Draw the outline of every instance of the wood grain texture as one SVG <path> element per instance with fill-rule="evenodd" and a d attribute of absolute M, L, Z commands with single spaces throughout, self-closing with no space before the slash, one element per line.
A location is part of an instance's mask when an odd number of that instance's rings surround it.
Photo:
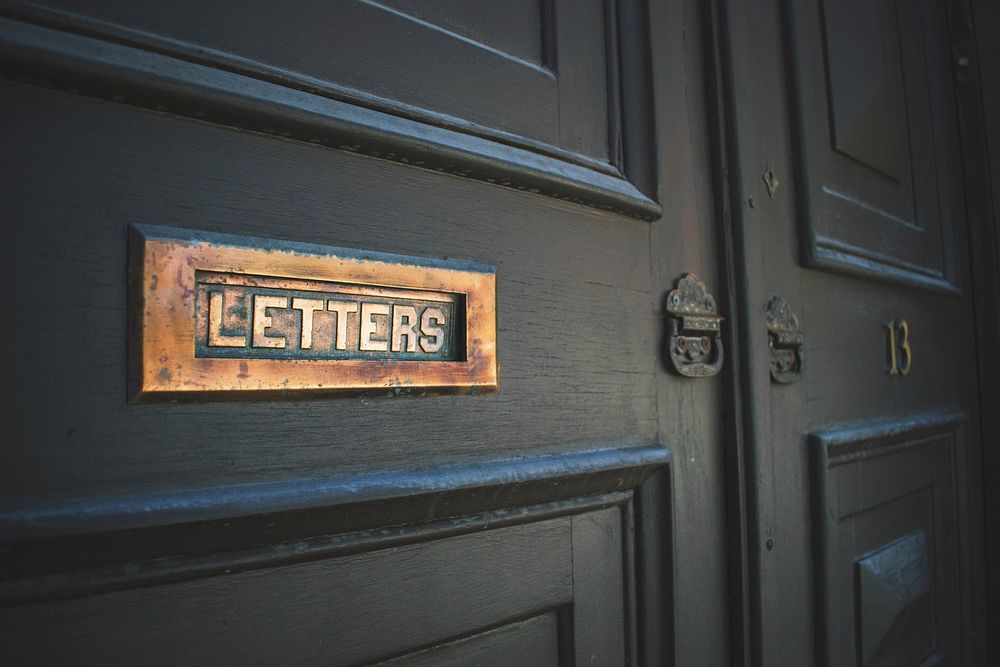
<path fill-rule="evenodd" d="M 659 206 L 620 173 L 643 169 L 642 187 L 656 189 L 649 120 L 633 102 L 608 111 L 607 78 L 620 74 L 601 51 L 623 48 L 622 63 L 646 55 L 630 41 L 564 42 L 546 56 L 586 102 L 565 96 L 565 146 L 547 147 L 454 122 L 352 104 L 276 79 L 180 56 L 118 31 L 105 42 L 49 17 L 36 24 L 0 20 L 4 58 L 4 115 L 13 153 L 2 174 L 14 221 L 2 252 L 4 285 L 28 286 L 10 295 L 33 323 L 3 358 L 21 385 L 0 496 L 5 521 L 3 634 L 14 655 L 43 662 L 74 654 L 82 662 L 274 661 L 291 655 L 303 663 L 346 664 L 419 655 L 434 662 L 527 653 L 541 663 L 603 660 L 615 665 L 635 655 L 636 591 L 633 490 L 668 458 L 657 440 L 657 367 L 649 227 L 602 209 L 655 218 Z M 496 265 L 501 393 L 478 402 L 455 397 L 130 405 L 126 401 L 126 230 L 130 224 L 156 224 L 444 259 L 457 257 Z M 590 13 L 576 16 L 580 28 L 619 19 L 616 3 L 592 3 Z M 624 113 L 638 119 L 642 135 L 625 151 L 617 124 Z M 661 526 L 646 522 L 649 543 L 666 544 Z M 659 598 L 645 624 L 654 628 L 665 602 Z M 671 497 L 660 494 L 656 516 L 669 512 Z M 621 14 L 645 28 L 632 5 Z"/>
<path fill-rule="evenodd" d="M 631 654 L 631 622 L 626 595 L 626 564 L 623 551 L 625 537 L 622 518 L 625 512 L 632 512 L 631 505 L 624 508 L 615 507 L 573 517 L 574 598 L 573 615 L 575 664 L 628 664 L 635 658 Z M 580 632 L 584 628 L 591 628 L 590 632 Z"/>
<path fill-rule="evenodd" d="M 155 495 L 111 498 L 80 502 L 61 501 L 13 510 L 0 517 L 0 570 L 5 574 L 0 593 L 2 604 L 23 604 L 39 600 L 78 596 L 290 564 L 391 547 L 629 503 L 638 483 L 670 459 L 667 449 L 652 448 L 555 455 L 511 461 L 233 487 L 219 487 Z M 631 549 L 625 549 L 619 559 L 633 560 Z"/>
<path fill-rule="evenodd" d="M 656 324 L 655 342 L 659 351 L 657 381 L 657 415 L 661 436 L 670 443 L 674 455 L 669 482 L 660 480 L 660 491 L 643 498 L 644 510 L 672 527 L 671 552 L 653 546 L 664 561 L 653 566 L 652 581 L 672 588 L 673 603 L 664 620 L 653 614 L 652 623 L 672 626 L 659 636 L 647 627 L 643 650 L 651 657 L 659 654 L 667 664 L 712 666 L 730 664 L 728 561 L 732 557 L 726 529 L 725 463 L 732 451 L 723 428 L 723 417 L 730 408 L 723 403 L 722 375 L 694 380 L 667 373 L 665 296 L 683 273 L 694 272 L 704 280 L 711 293 L 720 298 L 724 288 L 719 279 L 718 221 L 713 182 L 713 157 L 711 152 L 704 38 L 704 2 L 692 1 L 652 4 L 655 97 L 662 169 L 661 184 L 665 209 L 671 211 L 670 224 L 654 224 L 651 230 L 652 273 L 655 295 L 652 316 Z M 670 582 L 656 577 L 656 567 L 668 568 Z M 728 351 L 736 341 L 722 340 Z M 728 319 L 734 315 L 728 311 L 720 313 Z M 673 646 L 663 643 L 673 636 Z"/>
<path fill-rule="evenodd" d="M 815 522 L 809 511 L 810 473 L 806 433 L 840 423 L 882 419 L 904 420 L 923 413 L 955 408 L 974 413 L 977 399 L 970 372 L 976 366 L 969 293 L 939 293 L 856 273 L 849 277 L 803 266 L 799 180 L 808 180 L 791 128 L 795 127 L 797 112 L 790 97 L 791 65 L 795 55 L 781 38 L 789 36 L 789 12 L 801 12 L 802 3 L 770 2 L 752 9 L 729 3 L 726 8 L 732 78 L 729 84 L 739 197 L 732 198 L 741 219 L 745 301 L 745 408 L 753 440 L 747 443 L 746 489 L 750 607 L 746 626 L 752 664 L 812 664 L 817 660 L 815 596 L 812 583 L 822 579 L 807 539 Z M 802 380 L 792 388 L 771 383 L 763 308 L 773 295 L 781 295 L 798 315 L 805 338 L 805 364 Z M 913 331 L 922 331 L 919 356 L 923 361 L 902 382 L 886 374 L 883 321 L 906 317 Z M 970 564 L 968 576 L 960 576 L 963 651 L 976 664 L 981 633 L 976 610 L 975 565 Z M 955 235 L 955 280 L 964 288 L 968 283 L 965 213 L 952 211 L 949 220 Z M 940 183 L 942 201 L 963 202 L 953 145 L 935 167 L 948 173 Z M 957 466 L 957 485 L 969 498 L 980 492 L 969 462 Z M 781 185 L 770 195 L 761 176 L 769 166 Z M 937 102 L 954 99 L 950 82 L 930 94 Z M 961 521 L 975 527 L 976 502 L 968 502 Z M 962 533 L 971 541 L 967 553 L 975 560 L 977 535 Z M 975 428 L 969 428 L 969 451 L 979 447 Z M 934 39 L 942 40 L 948 26 L 938 22 Z M 892 521 L 882 516 L 873 523 L 889 525 Z"/>
<path fill-rule="evenodd" d="M 869 657 L 876 652 L 886 657 L 908 656 L 911 663 L 935 656 L 947 662 L 961 662 L 967 653 L 960 641 L 961 616 L 959 602 L 962 579 L 969 576 L 958 555 L 968 549 L 963 526 L 969 511 L 963 499 L 958 471 L 967 466 L 966 413 L 951 411 L 920 415 L 911 418 L 846 425 L 810 433 L 809 443 L 813 459 L 812 486 L 817 634 L 816 659 L 819 664 L 840 665 L 865 655 L 864 664 L 885 664 Z M 860 567 L 880 551 L 909 534 L 926 534 L 927 607 L 885 640 L 889 643 L 881 646 L 887 627 L 879 631 L 875 619 L 891 610 L 871 608 L 872 587 L 862 588 L 856 582 Z M 886 561 L 883 568 L 903 567 L 905 563 Z"/>
<path fill-rule="evenodd" d="M 552 4 L 547 0 L 515 0 L 499 5 L 489 2 L 470 3 L 465 0 L 445 0 L 441 2 L 427 3 L 420 0 L 379 0 L 377 4 L 395 9 L 415 18 L 484 46 L 493 48 L 502 53 L 549 69 L 553 68 L 546 42 L 555 38 L 552 17 L 546 15 Z"/>
<path fill-rule="evenodd" d="M 418 649 L 570 603 L 573 599 L 571 519 L 561 519 L 316 563 L 227 576 L 34 607 L 20 607 L 2 611 L 6 654 L 33 663 L 50 663 L 70 655 L 85 663 L 132 662 L 173 665 L 178 662 L 274 664 L 294 655 L 297 663 L 349 665 Z"/>
<path fill-rule="evenodd" d="M 545 199 L 364 158 L 28 87 L 6 84 L 12 103 L 3 107 L 12 142 L 3 187 L 12 218 L 4 254 L 4 284 L 27 286 L 11 296 L 35 324 L 19 331 L 3 359 L 20 391 L 14 398 L 2 494 L 15 506 L 31 498 L 103 495 L 319 475 L 407 465 L 431 454 L 442 463 L 466 461 L 655 439 L 654 397 L 655 349 L 649 316 L 648 231 L 641 226 Z M 498 397 L 322 401 L 288 403 L 134 406 L 125 404 L 125 229 L 128 222 L 181 223 L 195 228 L 437 257 L 459 257 L 495 263 L 498 271 L 498 345 L 503 383 Z M 53 399 L 60 403 L 56 416 L 43 406 Z M 433 185 L 433 202 L 421 194 Z"/>
<path fill-rule="evenodd" d="M 635 617 L 636 662 L 641 665 L 670 664 L 676 643 L 674 632 L 676 624 L 674 617 L 673 573 L 674 551 L 672 540 L 677 530 L 672 524 L 670 476 L 670 467 L 659 469 L 635 494 L 634 539 L 634 548 L 635 575 L 633 586 L 636 611 Z"/>
<path fill-rule="evenodd" d="M 610 94 L 602 77 L 620 74 L 610 69 L 593 42 L 610 49 L 618 42 L 597 24 L 604 19 L 598 11 L 561 22 L 589 33 L 556 43 L 572 42 L 564 57 L 565 84 L 559 83 L 548 70 L 518 70 L 559 96 L 568 117 L 558 120 L 550 109 L 546 141 L 486 125 L 297 72 L 293 64 L 258 61 L 74 13 L 45 9 L 29 3 L 11 2 L 3 12 L 40 25 L 0 18 L 0 40 L 4 74 L 90 95 L 386 159 L 572 201 L 649 220 L 661 214 L 650 186 L 655 178 L 656 160 L 650 128 L 647 80 L 630 89 L 630 128 L 620 126 L 619 96 Z M 443 95 L 449 103 L 484 99 L 490 115 L 499 107 L 505 109 L 492 126 L 522 111 L 530 117 L 545 106 L 538 90 L 532 96 L 536 105 L 516 105 L 496 97 L 503 91 L 516 95 L 525 92 L 510 78 L 512 62 L 494 58 L 500 81 L 480 82 L 473 67 L 459 67 L 456 75 L 426 80 L 442 73 L 421 67 L 419 76 L 399 78 L 393 57 L 415 62 L 439 62 L 368 47 L 361 13 L 389 11 L 405 41 L 428 25 L 408 24 L 405 16 L 374 3 L 353 2 L 342 5 L 367 51 L 379 57 L 360 63 L 368 87 L 380 92 L 382 79 L 417 83 L 414 92 L 441 91 L 443 82 L 453 81 Z M 608 152 L 609 136 L 618 138 L 624 130 L 634 146 L 624 162 L 618 150 Z M 626 63 L 646 53 L 629 46 L 621 51 Z M 452 36 L 442 38 L 464 50 L 469 44 Z M 292 60 L 301 59 L 300 43 L 292 46 Z M 382 21 L 369 20 L 369 26 L 378 35 Z M 580 152 L 600 146 L 598 158 Z M 474 48 L 474 55 L 497 56 Z M 158 15 L 175 23 L 169 11 Z M 229 39 L 246 40 L 239 31 Z M 587 63 L 574 63 L 586 53 Z M 417 50 L 428 48 L 419 38 Z M 464 58 L 465 65 L 482 58 Z M 553 138 L 560 133 L 565 145 Z"/>
<path fill-rule="evenodd" d="M 583 513 L 307 563 L 246 572 L 223 573 L 197 580 L 0 610 L 0 634 L 8 655 L 21 663 L 48 664 L 71 654 L 81 664 L 132 662 L 175 665 L 178 661 L 270 664 L 294 656 L 297 663 L 348 665 L 384 660 L 421 664 L 506 664 L 514 654 L 527 664 L 624 664 L 630 628 L 623 600 L 628 568 L 623 550 L 622 508 L 612 507 Z"/>
<path fill-rule="evenodd" d="M 953 294 L 961 288 L 957 274 L 952 220 L 961 215 L 962 204 L 950 165 L 957 160 L 954 107 L 942 96 L 929 93 L 950 86 L 949 53 L 946 38 L 944 9 L 939 2 L 921 2 L 908 11 L 898 11 L 892 3 L 842 3 L 821 7 L 820 3 L 786 3 L 784 24 L 790 74 L 797 178 L 791 184 L 799 189 L 797 195 L 802 224 L 803 261 L 811 267 Z M 875 157 L 875 145 L 886 144 Z"/>
<path fill-rule="evenodd" d="M 554 666 L 560 664 L 559 641 L 559 612 L 550 612 L 543 615 L 537 616 L 444 644 L 378 663 L 385 666 L 404 665 L 411 667 L 434 667 L 475 665 L 485 667 L 507 667 L 514 664 L 529 666 Z"/>
<path fill-rule="evenodd" d="M 297 1 L 278 7 L 266 2 L 222 2 L 206 7 L 192 0 L 150 5 L 141 10 L 124 2 L 46 2 L 8 3 L 8 11 L 66 26 L 77 26 L 137 46 L 255 75 L 302 82 L 317 90 L 327 90 L 342 98 L 355 97 L 370 103 L 400 104 L 546 143 L 558 144 L 558 82 L 552 72 L 501 50 L 395 8 L 375 2 L 340 0 L 318 4 Z M 541 37 L 537 19 L 533 26 L 529 14 L 514 24 Z M 537 102 L 531 105 L 513 105 L 519 90 Z M 584 25 L 600 38 L 602 25 L 589 22 Z M 464 13 L 476 16 L 475 7 L 466 7 Z"/>

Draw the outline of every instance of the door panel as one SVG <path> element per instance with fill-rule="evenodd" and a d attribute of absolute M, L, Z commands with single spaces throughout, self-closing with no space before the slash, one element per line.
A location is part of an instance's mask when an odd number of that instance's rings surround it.
<path fill-rule="evenodd" d="M 826 0 L 822 2 L 775 2 L 751 11 L 733 4 L 727 18 L 735 56 L 733 109 L 740 148 L 742 251 L 749 282 L 745 310 L 751 377 L 748 387 L 753 442 L 748 466 L 753 660 L 759 664 L 918 664 L 927 659 L 946 664 L 982 664 L 981 597 L 974 582 L 981 580 L 979 450 L 975 358 L 964 200 L 948 32 L 948 2 L 867 3 Z M 772 381 L 765 307 L 777 295 L 796 313 L 804 339 L 801 380 L 787 385 Z M 891 373 L 887 322 L 907 321 L 912 362 L 907 374 Z"/>
<path fill-rule="evenodd" d="M 560 146 L 560 82 L 551 70 L 560 41 L 554 30 L 582 29 L 581 41 L 602 45 L 603 17 L 599 3 L 590 3 L 588 15 L 572 24 L 561 25 L 537 3 L 506 8 L 504 21 L 497 21 L 486 4 L 447 14 L 443 8 L 420 11 L 402 4 L 342 0 L 331 3 L 296 3 L 279 7 L 269 3 L 157 4 L 142 9 L 128 3 L 41 2 L 21 9 L 58 16 L 65 22 L 94 26 L 101 33 L 128 35 L 130 40 L 179 52 L 192 52 L 217 66 L 253 70 L 373 101 L 379 100 L 482 126 L 487 131 L 502 132 Z M 577 139 L 584 146 L 602 147 L 594 157 L 607 159 L 607 117 L 591 113 L 586 117 L 599 123 Z M 606 103 L 605 77 L 594 77 L 585 68 L 582 80 L 599 88 L 574 100 L 567 91 L 567 101 L 587 108 Z M 603 72 L 603 49 L 591 49 L 592 66 Z M 521 93 L 536 101 L 533 105 L 513 104 Z"/>
<path fill-rule="evenodd" d="M 21 61 L 18 72 L 35 71 L 47 80 L 63 76 L 80 86 L 80 69 L 87 70 L 87 91 L 178 113 L 326 145 L 588 203 L 652 220 L 659 216 L 648 80 L 649 46 L 632 24 L 643 26 L 641 8 L 629 2 L 525 3 L 505 8 L 503 20 L 496 20 L 494 2 L 456 3 L 451 14 L 444 8 L 415 10 L 410 4 L 355 0 L 275 6 L 269 3 L 196 4 L 156 3 L 140 9 L 129 3 L 27 2 L 2 2 L 5 13 L 64 31 L 60 34 L 9 24 L 10 40 L 21 45 L 7 56 Z M 25 58 L 25 50 L 43 45 L 49 56 Z M 132 78 L 129 97 L 122 96 L 121 79 Z M 639 75 L 622 78 L 622 65 Z M 629 30 L 630 39 L 620 40 L 620 31 Z"/>
<path fill-rule="evenodd" d="M 325 664 L 354 664 L 447 644 L 450 651 L 484 651 L 492 641 L 547 642 L 539 656 L 597 655 L 616 665 L 635 652 L 627 594 L 634 597 L 631 492 L 667 458 L 656 443 L 653 323 L 651 319 L 647 222 L 595 214 L 570 206 L 548 210 L 537 226 L 539 200 L 419 171 L 37 88 L 6 83 L 5 121 L 24 141 L 11 143 L 19 174 L 6 173 L 5 197 L 17 214 L 6 245 L 7 284 L 38 290 L 10 294 L 12 307 L 31 311 L 34 325 L 16 335 L 18 354 L 6 361 L 19 387 L 4 451 L 3 500 L 5 643 L 31 662 L 58 662 L 61 656 L 80 655 L 85 662 L 228 658 L 267 661 L 290 655 Z M 155 220 L 212 229 L 428 255 L 493 258 L 504 277 L 498 296 L 502 391 L 493 396 L 130 404 L 126 401 L 126 230 L 129 223 Z M 437 205 L 417 214 L 414 204 L 429 182 L 449 210 Z M 478 214 L 493 192 L 506 224 Z M 520 525 L 453 538 L 447 536 L 509 523 Z M 608 339 L 617 340 L 617 355 L 604 354 Z M 535 524 L 550 514 L 583 514 Z M 651 451 L 623 445 L 654 442 Z M 577 263 L 590 252 L 590 271 Z M 44 292 L 46 307 L 30 306 Z"/>
<path fill-rule="evenodd" d="M 6 307 L 16 315 L 2 361 L 10 387 L 0 493 L 0 632 L 18 656 L 43 662 L 78 654 L 80 661 L 297 658 L 322 664 L 504 662 L 526 654 L 541 664 L 879 663 L 899 656 L 976 664 L 981 655 L 979 440 L 968 246 L 947 31 L 951 0 L 924 0 L 911 11 L 900 3 L 634 1 L 509 3 L 419 3 L 396 0 L 269 6 L 77 3 L 0 1 L 0 88 L 6 157 L 0 182 L 9 217 L 0 254 Z M 431 258 L 464 259 L 496 266 L 500 393 L 486 396 L 353 396 L 137 404 L 128 401 L 127 230 L 138 223 Z M 670 373 L 666 295 L 686 272 L 701 276 L 725 317 L 723 375 L 691 379 Z M 804 335 L 803 376 L 797 384 L 772 384 L 765 307 L 777 295 L 790 305 Z M 907 321 L 913 359 L 907 374 L 887 374 L 886 321 Z"/>
<path fill-rule="evenodd" d="M 818 651 L 831 664 L 913 664 L 959 656 L 958 631 L 960 617 L 955 576 L 958 569 L 959 535 L 958 469 L 967 465 L 965 453 L 965 414 L 946 414 L 812 432 L 809 438 L 814 463 L 812 480 L 815 552 L 817 567 Z"/>
<path fill-rule="evenodd" d="M 373 551 L 355 555 L 179 582 L 53 603 L 13 607 L 3 612 L 4 624 L 21 629 L 6 644 L 10 653 L 31 662 L 49 664 L 73 655 L 88 663 L 129 662 L 175 664 L 179 661 L 272 664 L 295 656 L 295 662 L 347 665 L 393 658 L 405 663 L 458 664 L 467 659 L 497 661 L 513 654 L 529 655 L 535 664 L 561 664 L 571 660 L 597 660 L 604 664 L 622 664 L 627 654 L 623 578 L 623 518 L 632 509 L 614 506 L 580 514 Z"/>
<path fill-rule="evenodd" d="M 433 183 L 449 210 L 418 202 L 429 175 L 341 152 L 332 153 L 99 102 L 7 84 L 5 122 L 19 129 L 9 148 L 22 168 L 7 181 L 9 198 L 22 220 L 50 219 L 50 225 L 17 224 L 7 232 L 18 284 L 39 287 L 59 306 L 36 312 L 37 327 L 19 332 L 20 355 L 11 360 L 11 371 L 24 389 L 15 399 L 20 417 L 14 425 L 0 492 L 8 498 L 83 493 L 99 484 L 104 494 L 144 492 L 215 484 L 223 470 L 227 484 L 404 466 L 423 451 L 437 451 L 453 463 L 488 456 L 508 456 L 567 443 L 589 450 L 596 443 L 653 442 L 654 369 L 647 363 L 653 342 L 647 269 L 635 258 L 648 256 L 648 230 L 643 222 L 570 211 L 548 211 L 545 225 L 531 224 L 539 204 L 457 178 Z M 503 387 L 499 395 L 471 401 L 455 396 L 415 402 L 376 400 L 195 403 L 142 407 L 127 404 L 119 374 L 126 372 L 125 224 L 155 222 L 195 228 L 407 254 L 491 260 L 498 268 L 498 341 Z M 40 383 L 34 359 L 43 358 L 61 372 Z M 109 192 L 102 205 L 80 208 L 79 200 L 90 192 Z M 54 420 L 48 397 L 55 390 L 68 401 Z M 476 212 L 493 206 L 505 209 L 505 225 Z M 602 353 L 619 329 L 631 332 L 618 340 L 618 355 Z M 44 199 L 31 194 L 41 184 L 54 190 Z M 25 306 L 33 297 L 22 291 L 11 298 Z M 87 314 L 78 320 L 64 316 L 73 307 Z M 40 246 L 49 248 L 46 255 L 26 262 Z M 538 335 L 533 322 L 544 322 L 549 335 Z M 574 331 L 573 345 L 564 345 L 563 331 Z M 102 443 L 77 450 L 73 441 Z M 480 428 L 487 414 L 493 430 Z M 393 212 L 408 209 L 404 220 Z"/>
<path fill-rule="evenodd" d="M 947 52 L 939 26 L 945 22 L 941 6 L 927 1 L 905 8 L 892 0 L 874 3 L 855 0 L 789 3 L 790 65 L 794 73 L 793 103 L 799 109 L 801 189 L 805 259 L 812 266 L 949 291 L 956 288 L 951 224 L 952 210 L 940 193 L 949 193 L 948 171 L 940 166 L 953 146 L 935 141 L 943 135 L 954 141 L 942 122 L 954 125 L 953 112 L 936 107 L 937 92 L 948 86 Z"/>
<path fill-rule="evenodd" d="M 46 663 L 77 655 L 81 662 L 299 658 L 321 664 L 486 662 L 527 654 L 539 664 L 662 664 L 677 656 L 711 665 L 728 660 L 725 508 L 718 380 L 691 381 L 667 374 L 663 356 L 663 296 L 682 273 L 696 272 L 718 292 L 699 2 L 523 3 L 496 17 L 494 3 L 462 4 L 458 14 L 416 3 L 356 1 L 275 12 L 265 5 L 191 8 L 159 2 L 138 13 L 121 3 L 3 3 L 0 37 L 5 150 L 1 191 L 9 213 L 1 250 L 6 302 L 32 324 L 13 328 L 3 361 L 11 386 L 0 491 L 0 635 L 18 658 Z M 466 259 L 496 266 L 500 392 L 495 395 L 255 399 L 140 404 L 128 402 L 127 230 L 138 223 L 433 258 Z M 673 572 L 691 573 L 678 585 L 685 613 L 674 615 Z M 673 477 L 671 446 L 683 454 L 683 480 Z M 660 220 L 662 197 L 675 213 Z M 671 155 L 660 172 L 656 155 Z"/>
<path fill-rule="evenodd" d="M 561 519 L 397 548 L 387 553 L 376 552 L 225 577 L 204 579 L 41 606 L 30 606 L 9 611 L 6 622 L 19 621 L 23 629 L 15 653 L 42 662 L 57 662 L 59 656 L 80 655 L 92 662 L 162 662 L 195 661 L 273 663 L 293 654 L 302 661 L 354 664 L 446 642 L 451 638 L 480 636 L 486 628 L 507 626 L 520 617 L 537 618 L 551 626 L 574 600 L 571 549 L 571 518 Z M 558 635 L 542 634 L 555 641 L 546 649 L 558 653 Z M 277 596 L 286 601 L 279 609 L 273 605 Z M 177 635 L 188 638 L 178 646 Z M 116 634 L 128 640 L 111 641 Z"/>

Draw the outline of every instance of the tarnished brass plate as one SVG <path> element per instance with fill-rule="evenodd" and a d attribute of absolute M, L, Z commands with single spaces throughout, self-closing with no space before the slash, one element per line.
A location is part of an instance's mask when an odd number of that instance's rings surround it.
<path fill-rule="evenodd" d="M 331 393 L 488 392 L 497 390 L 495 268 L 459 261 L 426 259 L 151 226 L 133 226 L 130 231 L 130 378 L 132 399 L 256 396 Z"/>

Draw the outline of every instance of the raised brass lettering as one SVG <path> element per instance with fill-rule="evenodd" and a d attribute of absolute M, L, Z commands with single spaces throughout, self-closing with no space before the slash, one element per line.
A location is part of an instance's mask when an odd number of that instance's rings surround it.
<path fill-rule="evenodd" d="M 362 303 L 361 310 L 360 349 L 366 351 L 386 351 L 390 348 L 388 338 L 375 338 L 379 331 L 377 318 L 388 318 L 390 305 L 381 303 Z"/>
<path fill-rule="evenodd" d="M 411 290 L 363 289 L 304 281 L 276 280 L 264 277 L 242 278 L 234 275 L 201 273 L 196 291 L 200 298 L 208 299 L 207 338 L 202 345 L 196 345 L 196 356 L 216 357 L 336 359 L 364 355 L 383 359 L 388 352 L 400 359 L 425 360 L 453 360 L 461 356 L 461 341 L 455 341 L 452 323 L 457 302 L 430 292 L 416 293 Z M 342 292 L 353 293 L 354 300 L 328 297 Z M 246 336 L 233 335 L 237 331 L 252 331 L 249 347 Z M 248 317 L 243 303 L 253 304 L 252 317 Z M 311 291 L 315 296 L 299 296 Z"/>
<path fill-rule="evenodd" d="M 440 308 L 432 307 L 425 310 L 421 319 L 421 329 L 424 334 L 420 341 L 420 346 L 425 352 L 432 353 L 436 352 L 441 349 L 444 341 L 444 329 L 441 325 L 446 324 L 446 319 Z"/>
<path fill-rule="evenodd" d="M 135 226 L 130 233 L 130 317 L 134 344 L 130 361 L 131 396 L 135 399 L 205 397 L 227 392 L 248 395 L 345 392 L 394 393 L 442 390 L 477 393 L 497 390 L 495 298 L 495 275 L 491 267 L 447 260 L 429 260 L 147 226 Z"/>
<path fill-rule="evenodd" d="M 416 351 L 417 337 L 416 331 L 417 321 L 417 311 L 413 306 L 405 305 L 394 305 L 392 309 L 392 340 L 391 349 L 395 352 L 405 351 L 410 352 Z"/>
<path fill-rule="evenodd" d="M 292 302 L 292 307 L 301 311 L 302 322 L 301 329 L 301 338 L 300 347 L 303 349 L 312 349 L 312 344 L 314 321 L 314 311 L 325 309 L 325 303 L 323 299 L 294 298 Z"/>
<path fill-rule="evenodd" d="M 285 348 L 287 340 L 283 337 L 269 336 L 266 332 L 272 325 L 272 319 L 268 312 L 272 308 L 286 309 L 288 305 L 287 297 L 260 296 L 254 295 L 253 346 L 264 348 Z"/>
<path fill-rule="evenodd" d="M 358 302 L 346 302 L 330 300 L 327 305 L 327 309 L 336 313 L 336 330 L 335 347 L 339 350 L 347 350 L 348 315 L 354 313 L 358 312 Z"/>
<path fill-rule="evenodd" d="M 208 342 L 208 346 L 219 347 L 246 347 L 246 335 L 240 336 L 236 336 L 226 335 L 221 332 L 223 325 L 223 311 L 225 300 L 225 293 L 217 291 L 211 291 L 210 296 Z"/>

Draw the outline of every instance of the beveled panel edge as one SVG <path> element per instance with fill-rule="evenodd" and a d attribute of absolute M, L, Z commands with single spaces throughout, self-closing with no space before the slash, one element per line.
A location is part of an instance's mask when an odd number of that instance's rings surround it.
<path fill-rule="evenodd" d="M 356 0 L 365 5 L 410 22 L 423 28 L 449 37 L 503 59 L 551 78 L 555 78 L 554 70 L 549 64 L 551 56 L 546 51 L 544 40 L 550 37 L 548 33 L 551 27 L 551 21 L 544 16 L 549 9 L 546 5 L 549 0 L 541 0 L 539 28 L 540 57 L 538 62 L 506 50 L 486 40 L 477 39 L 470 34 L 461 32 L 428 18 L 423 18 L 402 8 L 374 0 Z"/>
<path fill-rule="evenodd" d="M 671 462 L 671 449 L 658 444 L 632 446 L 421 468 L 338 475 L 285 481 L 209 487 L 149 494 L 52 501 L 23 507 L 0 507 L 0 544 L 201 522 L 351 504 L 355 505 L 390 500 L 412 501 L 418 497 L 449 493 L 457 495 L 510 485 L 511 506 L 540 491 L 548 499 L 633 488 L 657 468 Z M 481 510 L 498 503 L 495 498 L 474 497 L 472 506 Z M 439 506 L 433 516 L 443 515 Z"/>
<path fill-rule="evenodd" d="M 138 495 L 48 502 L 0 511 L 0 607 L 99 593 L 365 552 L 630 503 L 635 490 L 655 471 L 671 463 L 670 449 L 653 444 L 420 469 L 346 475 Z M 114 554 L 104 561 L 87 556 L 94 553 Z"/>
<path fill-rule="evenodd" d="M 440 260 L 150 225 L 129 225 L 129 328 L 128 333 L 129 397 L 134 403 L 158 400 L 226 400 L 244 398 L 286 398 L 322 395 L 390 395 L 438 393 L 476 394 L 499 391 L 499 369 L 496 345 L 496 267 L 462 260 Z M 248 274 L 265 273 L 283 278 L 331 281 L 460 293 L 465 301 L 466 359 L 459 361 L 426 362 L 391 360 L 330 360 L 222 359 L 197 356 L 195 306 L 187 303 L 195 297 L 197 271 L 223 271 Z"/>
<path fill-rule="evenodd" d="M 799 33 L 798 24 L 801 20 L 798 0 L 782 0 L 781 8 L 783 47 L 788 65 L 786 79 L 792 128 L 792 163 L 795 167 L 793 185 L 797 201 L 796 207 L 801 263 L 806 268 L 887 284 L 953 295 L 959 295 L 962 290 L 960 282 L 953 225 L 942 219 L 940 225 L 943 274 L 935 275 L 866 256 L 867 250 L 844 247 L 838 242 L 825 239 L 818 231 L 814 219 L 813 197 L 823 194 L 821 189 L 814 189 L 809 161 L 808 132 L 803 104 L 803 65 L 798 54 L 800 44 L 805 38 Z"/>
<path fill-rule="evenodd" d="M 810 213 L 803 218 L 802 226 L 809 226 L 808 233 L 803 235 L 803 263 L 806 267 L 855 278 L 867 279 L 886 284 L 922 289 L 954 296 L 962 293 L 956 276 L 952 279 L 940 277 L 866 257 L 860 252 L 851 252 L 831 244 L 826 244 L 824 239 L 815 235 Z"/>
<path fill-rule="evenodd" d="M 380 658 L 374 662 L 364 664 L 379 667 L 403 667 L 410 665 L 456 664 L 454 655 L 449 655 L 453 649 L 474 646 L 484 640 L 501 637 L 516 631 L 520 637 L 522 632 L 535 630 L 534 626 L 547 622 L 552 623 L 553 645 L 549 648 L 556 654 L 572 648 L 563 646 L 570 643 L 564 638 L 560 638 L 560 627 L 571 621 L 572 605 L 571 601 L 564 604 L 541 609 L 530 610 L 527 614 L 504 620 L 497 625 L 481 628 L 468 633 L 450 637 L 442 642 L 396 653 Z M 487 659 L 493 660 L 493 664 L 499 664 L 494 655 L 486 650 L 473 649 L 475 658 L 483 664 L 491 664 Z M 516 649 L 518 659 L 527 653 L 537 658 L 535 648 L 529 649 L 523 644 Z M 558 656 L 553 654 L 552 664 L 557 664 Z M 514 660 L 515 656 L 510 656 L 510 661 Z M 550 664 L 547 660 L 543 664 Z"/>
<path fill-rule="evenodd" d="M 196 119 L 213 124 L 244 129 L 387 160 L 553 198 L 648 221 L 662 216 L 662 207 L 615 168 L 560 149 L 506 134 L 485 135 L 470 123 L 443 117 L 428 117 L 429 112 L 413 109 L 382 111 L 322 94 L 309 82 L 274 81 L 221 67 L 67 30 L 87 30 L 67 25 L 56 29 L 0 14 L 0 74 L 11 80 L 45 86 Z"/>
<path fill-rule="evenodd" d="M 811 546 L 815 576 L 813 584 L 816 621 L 816 664 L 829 665 L 829 638 L 830 617 L 828 602 L 830 594 L 828 587 L 833 578 L 826 546 L 836 543 L 836 534 L 839 518 L 830 503 L 830 471 L 837 466 L 861 462 L 876 457 L 898 453 L 928 444 L 928 436 L 954 434 L 970 419 L 969 413 L 957 407 L 948 407 L 907 416 L 843 423 L 812 431 L 805 436 L 810 450 L 810 485 Z"/>
<path fill-rule="evenodd" d="M 248 242 L 259 244 L 261 250 L 293 253 L 308 256 L 327 257 L 334 253 L 338 256 L 347 257 L 360 261 L 369 261 L 391 264 L 403 264 L 423 267 L 467 271 L 487 274 L 495 272 L 495 266 L 487 263 L 460 259 L 444 259 L 424 256 L 406 255 L 362 249 L 348 248 L 282 239 L 276 239 L 221 232 L 199 230 L 173 226 L 130 223 L 129 228 L 138 232 L 142 238 L 168 240 L 183 242 L 203 242 L 223 246 L 246 247 Z"/>
<path fill-rule="evenodd" d="M 882 449 L 900 441 L 911 440 L 919 436 L 949 432 L 970 419 L 966 411 L 956 408 L 945 408 L 911 416 L 850 423 L 810 432 L 807 437 L 811 445 L 821 451 L 824 463 L 829 467 L 879 454 Z"/>

